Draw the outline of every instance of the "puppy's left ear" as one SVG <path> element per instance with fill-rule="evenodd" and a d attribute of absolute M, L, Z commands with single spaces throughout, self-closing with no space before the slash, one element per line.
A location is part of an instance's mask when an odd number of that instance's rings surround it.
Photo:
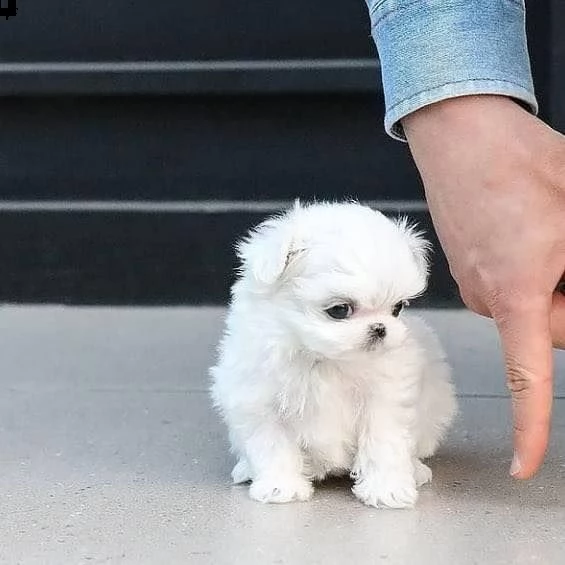
<path fill-rule="evenodd" d="M 251 274 L 257 282 L 267 285 L 273 284 L 281 277 L 292 260 L 299 252 L 295 245 L 293 235 L 288 216 L 270 218 L 261 224 L 246 237 L 237 244 L 237 254 L 242 263 L 243 271 Z"/>
<path fill-rule="evenodd" d="M 404 235 L 413 254 L 419 270 L 426 280 L 429 274 L 430 262 L 429 256 L 432 249 L 431 243 L 426 239 L 423 231 L 419 230 L 417 224 L 411 224 L 407 217 L 399 217 L 396 222 L 399 229 Z"/>

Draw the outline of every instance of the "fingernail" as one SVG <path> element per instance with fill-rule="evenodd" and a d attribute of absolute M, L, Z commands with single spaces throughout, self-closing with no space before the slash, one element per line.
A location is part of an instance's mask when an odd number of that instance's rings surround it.
<path fill-rule="evenodd" d="M 517 454 L 515 452 L 512 462 L 510 470 L 510 475 L 512 476 L 516 476 L 521 470 L 521 465 Z"/>

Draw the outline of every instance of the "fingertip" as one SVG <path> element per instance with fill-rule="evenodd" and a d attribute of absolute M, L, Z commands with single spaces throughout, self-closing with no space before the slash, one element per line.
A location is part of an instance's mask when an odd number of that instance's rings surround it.
<path fill-rule="evenodd" d="M 517 470 L 519 471 L 512 472 L 512 467 L 510 475 L 513 479 L 520 480 L 528 480 L 534 477 L 539 469 L 539 467 L 535 468 L 531 468 L 527 470 L 523 469 Z"/>
<path fill-rule="evenodd" d="M 549 438 L 549 422 L 532 430 L 528 433 L 517 431 L 515 437 L 515 451 L 513 460 L 510 469 L 510 474 L 514 479 L 525 480 L 532 478 L 539 470 L 543 464 L 548 446 Z"/>
<path fill-rule="evenodd" d="M 515 467 L 513 461 L 510 471 L 510 475 L 513 479 L 520 480 L 528 480 L 532 478 L 538 472 L 538 468 L 523 469 L 522 467 Z"/>

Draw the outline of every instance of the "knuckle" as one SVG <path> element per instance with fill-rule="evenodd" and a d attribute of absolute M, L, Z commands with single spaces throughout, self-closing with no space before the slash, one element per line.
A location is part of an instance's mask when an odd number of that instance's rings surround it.
<path fill-rule="evenodd" d="M 501 288 L 506 290 L 492 294 L 492 309 L 499 312 L 508 315 L 517 315 L 540 311 L 547 304 L 547 296 L 543 293 L 536 289 L 521 288 L 517 285 L 513 286 L 509 284 Z"/>
<path fill-rule="evenodd" d="M 489 300 L 492 309 L 497 319 L 504 320 L 515 315 L 519 314 L 520 309 L 522 309 L 525 302 L 519 294 L 518 294 L 514 288 L 512 292 L 500 293 L 493 293 Z"/>
<path fill-rule="evenodd" d="M 536 392 L 551 387 L 552 381 L 551 376 L 542 376 L 527 369 L 521 365 L 509 364 L 506 369 L 506 384 L 513 397 L 516 399 L 527 397 Z"/>
<path fill-rule="evenodd" d="M 527 432 L 528 430 L 529 429 L 525 426 L 519 423 L 514 422 L 513 425 L 513 432 L 516 434 L 523 434 Z"/>
<path fill-rule="evenodd" d="M 527 374 L 516 368 L 508 368 L 506 374 L 506 383 L 509 390 L 514 397 L 527 395 L 528 392 L 531 388 L 531 380 Z"/>

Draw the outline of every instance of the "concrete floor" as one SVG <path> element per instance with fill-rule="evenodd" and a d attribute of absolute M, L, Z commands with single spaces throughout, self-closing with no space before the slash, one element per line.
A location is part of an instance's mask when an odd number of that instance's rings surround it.
<path fill-rule="evenodd" d="M 232 462 L 226 449 L 225 431 L 208 405 L 206 373 L 220 329 L 222 309 L 82 309 L 49 307 L 3 308 L 0 312 L 0 564 L 186 564 L 235 565 L 242 564 L 341 565 L 345 563 L 432 564 L 478 564 L 563 563 L 565 559 L 565 400 L 556 400 L 552 446 L 545 468 L 534 481 L 517 484 L 506 476 L 511 456 L 508 406 L 495 333 L 490 323 L 463 312 L 436 311 L 423 314 L 438 330 L 453 361 L 462 414 L 440 455 L 433 460 L 434 484 L 423 488 L 415 511 L 374 510 L 363 506 L 351 495 L 348 481 L 337 481 L 319 488 L 310 503 L 266 507 L 248 499 L 245 487 L 230 487 L 229 474 Z M 556 394 L 565 399 L 565 357 L 558 355 Z"/>

